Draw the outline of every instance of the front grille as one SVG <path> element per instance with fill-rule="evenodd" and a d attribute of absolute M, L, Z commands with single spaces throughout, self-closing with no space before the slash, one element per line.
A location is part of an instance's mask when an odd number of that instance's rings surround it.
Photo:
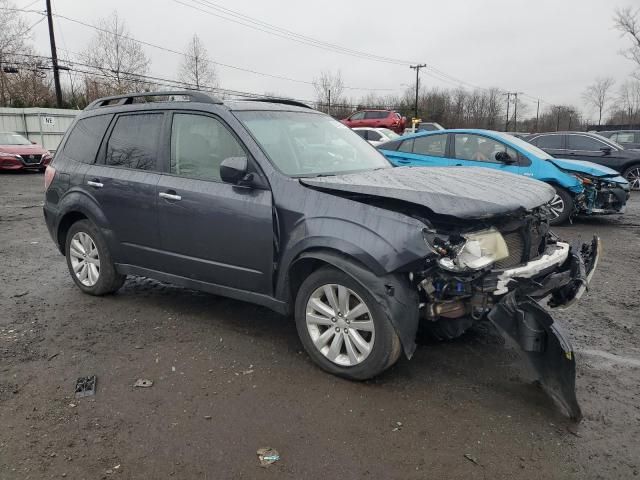
<path fill-rule="evenodd" d="M 42 155 L 30 154 L 28 155 L 21 155 L 24 162 L 24 163 L 29 164 L 36 164 L 40 163 Z"/>
<path fill-rule="evenodd" d="M 524 250 L 525 247 L 523 238 L 520 232 L 516 231 L 517 232 L 506 233 L 502 235 L 508 248 L 509 256 L 495 263 L 495 267 L 499 269 L 504 269 L 516 266 L 522 263 Z"/>

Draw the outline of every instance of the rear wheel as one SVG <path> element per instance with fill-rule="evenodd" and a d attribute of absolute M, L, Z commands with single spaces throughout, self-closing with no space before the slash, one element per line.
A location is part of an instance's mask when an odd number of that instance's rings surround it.
<path fill-rule="evenodd" d="M 631 190 L 640 190 L 640 166 L 639 164 L 633 165 L 624 171 L 623 175 L 629 183 Z"/>
<path fill-rule="evenodd" d="M 569 220 L 574 208 L 574 203 L 573 198 L 567 191 L 560 187 L 554 187 L 556 191 L 555 195 L 548 205 L 552 214 L 549 224 L 553 226 L 564 224 Z"/>
<path fill-rule="evenodd" d="M 297 295 L 295 309 L 295 317 L 298 333 L 307 353 L 322 369 L 336 375 L 354 380 L 363 380 L 376 376 L 397 361 L 401 352 L 400 341 L 388 317 L 369 291 L 358 282 L 342 271 L 331 268 L 323 268 L 314 272 L 302 283 Z"/>
<path fill-rule="evenodd" d="M 117 273 L 107 246 L 98 228 L 88 220 L 82 220 L 73 224 L 67 233 L 65 247 L 65 254 L 69 271 L 75 283 L 83 292 L 97 296 L 115 292 L 121 287 L 127 276 Z"/>

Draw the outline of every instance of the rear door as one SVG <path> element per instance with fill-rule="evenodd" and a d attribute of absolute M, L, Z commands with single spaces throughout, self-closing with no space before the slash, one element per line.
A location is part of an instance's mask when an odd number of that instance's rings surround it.
<path fill-rule="evenodd" d="M 117 115 L 108 130 L 96 163 L 88 166 L 84 175 L 84 187 L 98 204 L 109 224 L 115 245 L 118 249 L 116 256 L 118 263 L 127 263 L 147 268 L 156 269 L 160 267 L 159 244 L 156 207 L 157 201 L 156 187 L 160 177 L 159 151 L 161 135 L 165 114 L 157 111 L 129 113 Z"/>
<path fill-rule="evenodd" d="M 386 125 L 386 120 L 390 112 L 384 111 L 368 111 L 365 112 L 363 124 L 368 127 L 377 128 L 382 127 Z"/>
<path fill-rule="evenodd" d="M 274 242 L 271 190 L 236 186 L 220 181 L 220 163 L 227 158 L 244 156 L 253 162 L 239 140 L 219 117 L 209 114 L 174 112 L 172 116 L 170 133 L 167 137 L 167 147 L 170 151 L 170 162 L 158 185 L 158 215 L 164 271 L 183 277 L 224 286 L 261 293 L 270 293 Z"/>
<path fill-rule="evenodd" d="M 494 139 L 475 134 L 457 133 L 453 135 L 453 151 L 454 160 L 451 162 L 455 166 L 473 166 L 487 168 L 491 168 L 517 174 L 524 174 L 525 172 L 519 161 L 519 157 L 517 151 L 503 143 Z M 506 152 L 514 162 L 508 163 L 497 160 L 495 155 L 500 152 Z"/>
<path fill-rule="evenodd" d="M 451 165 L 451 159 L 447 157 L 447 134 L 435 134 L 410 138 L 405 140 L 401 143 L 396 151 L 389 151 L 385 150 L 385 156 L 395 164 L 399 166 L 447 166 Z"/>

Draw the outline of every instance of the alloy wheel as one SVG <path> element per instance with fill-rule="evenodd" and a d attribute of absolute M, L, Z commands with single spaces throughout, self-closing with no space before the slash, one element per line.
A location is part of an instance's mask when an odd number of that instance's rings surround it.
<path fill-rule="evenodd" d="M 78 280 L 84 285 L 88 287 L 92 287 L 98 282 L 100 274 L 100 261 L 98 249 L 93 239 L 86 232 L 77 232 L 72 238 L 70 243 L 69 252 L 72 269 Z"/>
<path fill-rule="evenodd" d="M 565 208 L 565 204 L 561 196 L 557 194 L 555 195 L 548 205 L 552 213 L 554 218 L 559 217 L 564 212 Z"/>
<path fill-rule="evenodd" d="M 318 288 L 312 293 L 307 302 L 306 313 L 306 326 L 314 346 L 330 361 L 340 366 L 351 367 L 362 363 L 372 351 L 375 339 L 375 328 L 371 312 L 363 300 L 352 290 L 342 285 L 336 284 L 326 284 Z"/>
<path fill-rule="evenodd" d="M 629 183 L 631 190 L 640 190 L 640 167 L 636 167 L 630 169 L 626 174 L 626 178 Z"/>

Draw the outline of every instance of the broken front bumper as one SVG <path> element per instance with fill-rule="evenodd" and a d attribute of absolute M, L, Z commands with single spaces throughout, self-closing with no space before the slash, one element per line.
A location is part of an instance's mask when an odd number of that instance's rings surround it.
<path fill-rule="evenodd" d="M 575 359 L 570 341 L 546 310 L 534 300 L 549 297 L 549 307 L 567 307 L 580 298 L 586 289 L 596 268 L 600 252 L 600 240 L 595 236 L 591 243 L 586 243 L 578 248 L 559 242 L 538 259 L 520 267 L 492 273 L 492 278 L 485 281 L 496 283 L 496 294 L 508 291 L 490 311 L 488 317 L 506 338 L 514 342 L 520 347 L 544 389 L 556 403 L 560 405 L 572 419 L 579 420 L 582 416 L 575 392 Z"/>

